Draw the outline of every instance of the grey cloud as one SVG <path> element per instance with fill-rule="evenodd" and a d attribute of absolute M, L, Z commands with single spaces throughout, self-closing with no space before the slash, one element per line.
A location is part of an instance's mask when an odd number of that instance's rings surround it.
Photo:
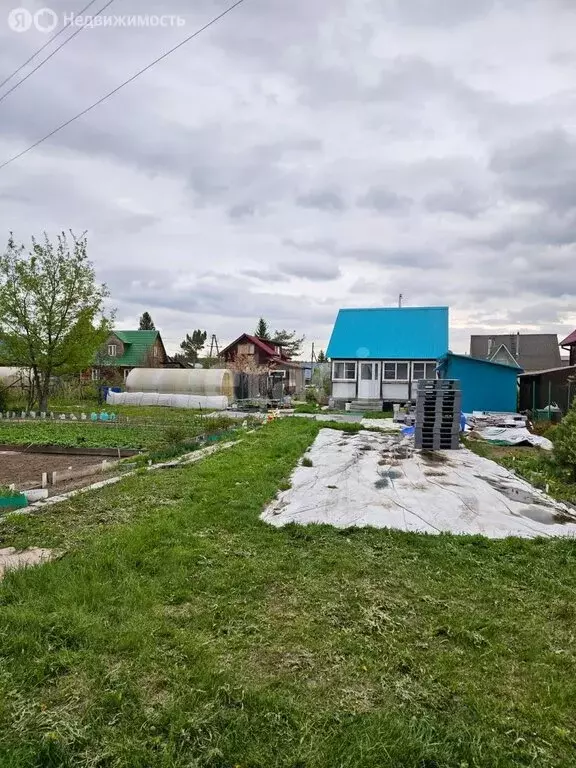
<path fill-rule="evenodd" d="M 433 270 L 441 268 L 445 263 L 443 256 L 432 250 L 395 250 L 384 248 L 357 247 L 355 248 L 343 248 L 340 252 L 341 256 L 354 260 L 363 261 L 385 266 L 410 269 Z"/>
<path fill-rule="evenodd" d="M 486 211 L 490 206 L 490 202 L 488 198 L 477 190 L 467 187 L 462 187 L 430 193 L 423 198 L 423 205 L 428 211 L 436 213 L 440 212 L 451 213 L 471 218 L 475 218 Z"/>
<path fill-rule="evenodd" d="M 304 262 L 284 262 L 279 264 L 278 268 L 286 274 L 292 276 L 320 282 L 324 281 L 337 279 L 341 273 L 336 263 L 327 261 L 321 262 L 317 260 L 312 260 Z"/>
<path fill-rule="evenodd" d="M 297 241 L 289 239 L 283 242 L 301 251 L 318 252 L 326 254 L 336 258 L 346 259 L 352 261 L 366 262 L 385 267 L 412 268 L 426 270 L 440 268 L 445 265 L 445 258 L 435 250 L 401 249 L 394 250 L 386 247 L 367 246 L 361 245 L 351 246 L 340 245 L 331 240 L 305 241 Z"/>
<path fill-rule="evenodd" d="M 248 319 L 252 322 L 260 316 L 274 318 L 274 324 L 301 327 L 304 315 L 308 318 L 307 322 L 328 323 L 334 318 L 335 304 L 324 301 L 313 301 L 309 296 L 291 296 L 267 292 L 252 292 L 249 284 L 238 279 L 234 285 L 226 285 L 224 280 L 206 281 L 197 281 L 193 290 L 181 289 L 171 283 L 170 277 L 159 271 L 156 279 L 144 286 L 132 284 L 117 289 L 117 298 L 124 303 L 134 303 L 139 306 L 149 307 L 151 311 L 155 309 L 174 310 L 198 316 L 223 317 L 235 319 L 236 327 L 241 326 L 241 330 L 246 330 L 244 321 Z"/>
<path fill-rule="evenodd" d="M 340 193 L 329 189 L 312 191 L 308 193 L 300 195 L 296 198 L 296 204 L 301 207 L 326 211 L 341 211 L 345 209 L 346 205 Z"/>
<path fill-rule="evenodd" d="M 388 0 L 386 6 L 396 17 L 400 21 L 408 25 L 427 26 L 451 27 L 465 23 L 487 14 L 495 5 L 494 0 L 477 0 L 473 3 L 460 0 L 409 0 Z"/>
<path fill-rule="evenodd" d="M 561 128 L 540 132 L 522 139 L 511 145 L 497 150 L 492 157 L 491 168 L 499 176 L 501 184 L 508 194 L 518 199 L 538 202 L 558 210 L 565 210 L 576 206 L 576 139 Z"/>
<path fill-rule="evenodd" d="M 236 219 L 240 219 L 248 217 L 254 216 L 256 212 L 256 206 L 252 203 L 241 203 L 228 208 L 228 214 L 231 218 Z"/>
<path fill-rule="evenodd" d="M 323 239 L 303 241 L 296 240 L 292 238 L 283 238 L 282 244 L 300 251 L 316 252 L 332 254 L 337 254 L 338 247 L 335 241 L 330 239 Z"/>
<path fill-rule="evenodd" d="M 408 211 L 412 205 L 412 201 L 407 197 L 399 195 L 385 187 L 379 186 L 371 188 L 363 195 L 357 199 L 357 205 L 361 207 L 372 209 L 380 212 L 393 213 L 402 213 Z"/>
<path fill-rule="evenodd" d="M 486 245 L 497 250 L 505 250 L 513 245 L 548 246 L 563 246 L 573 244 L 576 240 L 576 210 L 558 213 L 551 211 L 546 210 L 530 215 L 520 215 L 512 216 L 510 223 L 501 229 L 482 238 L 473 239 L 472 242 L 481 245 Z"/>
<path fill-rule="evenodd" d="M 288 282 L 289 279 L 287 275 L 282 273 L 280 270 L 268 269 L 258 270 L 260 269 L 247 269 L 240 271 L 240 275 L 255 279 L 264 282 Z"/>

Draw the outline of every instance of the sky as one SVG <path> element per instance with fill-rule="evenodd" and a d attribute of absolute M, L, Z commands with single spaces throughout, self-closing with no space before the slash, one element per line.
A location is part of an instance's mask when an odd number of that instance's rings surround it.
<path fill-rule="evenodd" d="M 576 4 L 572 0 L 249 0 L 100 106 L 0 172 L 0 236 L 28 243 L 32 235 L 88 232 L 89 252 L 99 279 L 109 285 L 118 328 L 135 328 L 142 311 L 149 310 L 171 353 L 194 327 L 216 334 L 221 346 L 253 328 L 262 315 L 273 329 L 293 329 L 306 336 L 304 356 L 326 346 L 338 307 L 397 306 L 399 293 L 405 306 L 449 305 L 451 350 L 468 352 L 470 333 L 549 332 L 567 335 L 576 325 Z M 150 27 L 86 27 L 0 104 L 0 163 L 18 153 L 112 89 L 229 6 L 229 0 L 114 0 L 102 15 L 169 14 L 182 18 L 182 26 Z M 15 33 L 7 24 L 12 0 L 0 0 L 0 82 L 50 37 L 35 29 Z M 18 5 L 34 13 L 47 4 L 59 17 L 83 8 L 82 0 L 22 0 Z M 0 91 L 1 95 L 78 27 L 73 27 Z"/>

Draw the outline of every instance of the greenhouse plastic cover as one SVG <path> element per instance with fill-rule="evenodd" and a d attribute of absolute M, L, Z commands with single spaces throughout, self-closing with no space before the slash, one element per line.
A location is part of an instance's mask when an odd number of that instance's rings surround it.
<path fill-rule="evenodd" d="M 118 393 L 109 391 L 106 398 L 107 405 L 161 406 L 197 409 L 224 410 L 228 407 L 229 402 L 227 396 L 213 396 L 170 394 L 134 392 L 122 392 Z"/>

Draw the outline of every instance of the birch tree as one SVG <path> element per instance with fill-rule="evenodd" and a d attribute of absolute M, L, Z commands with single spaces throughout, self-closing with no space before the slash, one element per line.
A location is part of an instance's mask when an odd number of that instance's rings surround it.
<path fill-rule="evenodd" d="M 47 411 L 51 377 L 78 373 L 90 366 L 99 347 L 107 339 L 113 318 L 104 313 L 104 302 L 109 294 L 106 285 L 97 283 L 93 266 L 87 256 L 87 240 L 85 235 L 77 237 L 72 234 L 70 244 L 65 233 L 60 234 L 53 244 L 45 233 L 41 241 L 32 238 L 30 250 L 16 242 L 11 233 L 5 253 L 0 256 L 0 360 L 6 365 L 30 369 L 36 400 L 41 411 Z"/>

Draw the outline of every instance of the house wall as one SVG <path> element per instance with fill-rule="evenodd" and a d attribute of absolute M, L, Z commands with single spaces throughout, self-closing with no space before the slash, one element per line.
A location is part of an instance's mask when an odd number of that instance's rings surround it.
<path fill-rule="evenodd" d="M 163 346 L 160 340 L 158 338 L 155 343 L 148 352 L 145 360 L 141 364 L 142 367 L 162 367 L 166 362 L 166 357 Z"/>
<path fill-rule="evenodd" d="M 116 356 L 119 357 L 124 354 L 124 345 L 122 341 L 113 334 L 111 334 L 101 349 L 101 354 L 108 356 L 108 346 L 113 344 L 117 346 L 117 352 Z"/>
<path fill-rule="evenodd" d="M 356 398 L 356 382 L 332 382 L 332 396 L 336 399 L 352 400 Z"/>
<path fill-rule="evenodd" d="M 376 399 L 380 399 L 386 402 L 404 402 L 411 399 L 415 399 L 417 382 L 413 380 L 413 363 L 436 364 L 436 360 L 412 360 L 408 359 L 400 360 L 387 360 L 355 359 L 350 358 L 346 360 L 332 359 L 332 397 L 337 400 L 348 400 L 363 399 L 361 393 L 358 392 L 360 371 L 360 362 L 379 363 L 379 393 Z M 356 362 L 356 379 L 345 381 L 334 380 L 334 364 L 338 362 Z M 405 363 L 408 367 L 408 378 L 404 380 L 389 380 L 384 378 L 385 372 L 385 363 Z"/>
<path fill-rule="evenodd" d="M 441 370 L 441 378 L 456 379 L 460 380 L 462 392 L 462 410 L 467 413 L 477 411 L 517 412 L 518 391 L 517 380 L 519 370 L 508 366 L 493 365 L 482 361 L 471 358 L 449 357 Z"/>

